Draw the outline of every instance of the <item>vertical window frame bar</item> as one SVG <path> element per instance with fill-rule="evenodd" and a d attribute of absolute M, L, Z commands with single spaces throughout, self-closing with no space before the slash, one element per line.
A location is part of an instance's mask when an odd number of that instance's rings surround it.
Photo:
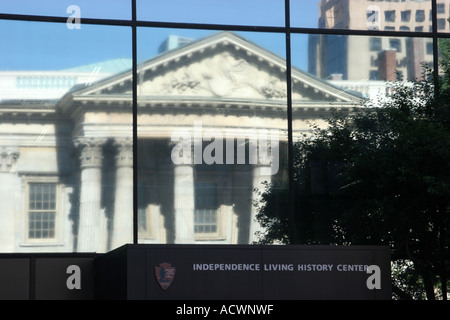
<path fill-rule="evenodd" d="M 133 244 L 138 244 L 138 176 L 137 172 L 138 164 L 138 152 L 137 115 L 137 87 L 138 83 L 137 68 L 137 0 L 131 0 L 132 14 L 131 29 L 132 27 L 132 83 L 133 87 L 132 98 L 132 104 L 133 132 L 133 148 L 132 146 L 133 154 Z"/>
<path fill-rule="evenodd" d="M 438 46 L 439 39 L 438 35 L 437 16 L 437 0 L 431 0 L 432 8 L 432 27 L 433 49 L 433 73 L 435 88 L 434 87 L 435 92 L 435 96 L 438 97 L 439 95 L 440 88 L 439 79 L 439 44 Z"/>

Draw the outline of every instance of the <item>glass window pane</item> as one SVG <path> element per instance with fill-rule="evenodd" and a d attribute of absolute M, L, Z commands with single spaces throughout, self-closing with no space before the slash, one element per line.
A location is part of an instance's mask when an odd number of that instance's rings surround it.
<path fill-rule="evenodd" d="M 316 243 L 333 243 L 333 220 L 342 212 L 340 208 L 344 208 L 347 200 L 340 196 L 343 183 L 340 179 L 341 162 L 333 158 L 334 152 L 327 149 L 316 156 L 317 158 L 306 163 L 302 157 L 306 149 L 301 144 L 308 140 L 315 128 L 325 129 L 330 124 L 323 120 L 331 117 L 337 112 L 344 117 L 357 108 L 368 106 L 379 106 L 393 91 L 393 83 L 399 81 L 408 87 L 413 80 L 422 78 L 424 70 L 422 64 L 432 66 L 433 53 L 427 51 L 428 44 L 432 44 L 432 39 L 422 38 L 407 38 L 333 35 L 312 35 L 293 35 L 292 40 L 292 60 L 300 62 L 292 68 L 293 98 L 294 176 L 296 189 L 295 210 L 299 219 L 299 230 L 303 230 L 303 242 Z M 350 144 L 337 139 L 336 148 L 344 148 Z M 312 221 L 322 221 L 318 225 Z"/>
<path fill-rule="evenodd" d="M 438 27 L 437 25 L 438 32 L 446 32 L 446 33 L 450 32 L 450 25 L 449 21 L 450 17 L 450 0 L 437 0 L 437 17 Z"/>
<path fill-rule="evenodd" d="M 344 84 L 352 81 L 366 85 L 371 84 L 368 80 L 393 81 L 400 79 L 410 81 L 421 77 L 423 72 L 422 63 L 432 67 L 433 62 L 432 39 L 407 37 L 403 38 L 387 37 L 328 35 L 294 35 L 293 48 L 301 48 L 304 43 L 308 42 L 309 48 L 307 54 L 302 50 L 293 51 L 292 58 L 293 62 L 303 57 L 303 61 L 307 61 L 309 72 L 325 80 L 340 81 Z M 369 94 L 369 86 L 366 91 L 360 91 L 365 95 Z"/>
<path fill-rule="evenodd" d="M 113 19 L 119 19 L 126 20 L 131 19 L 131 1 L 127 0 L 116 0 L 112 1 L 108 0 L 98 0 L 94 1 L 86 0 L 41 0 L 37 1 L 33 0 L 17 0 L 13 1 L 0 1 L 0 13 L 31 15 L 54 16 L 73 18 L 90 18 Z"/>
<path fill-rule="evenodd" d="M 138 77 L 138 173 L 141 189 L 139 202 L 147 214 L 146 220 L 151 222 L 139 234 L 139 243 L 192 243 L 249 244 L 256 240 L 255 233 L 260 226 L 254 219 L 262 199 L 256 188 L 262 193 L 265 189 L 264 181 L 276 183 L 279 189 L 287 187 L 287 162 L 286 151 L 287 134 L 286 63 L 283 57 L 273 52 L 285 52 L 284 35 L 278 34 L 194 31 L 178 29 L 163 29 L 143 28 L 138 30 L 138 48 L 139 56 Z M 174 45 L 169 47 L 159 45 L 166 40 Z M 286 197 L 279 202 L 288 203 Z"/>
<path fill-rule="evenodd" d="M 442 38 L 438 39 L 438 44 L 439 64 L 439 71 L 441 75 L 445 72 L 449 72 L 450 58 L 450 39 L 448 38 Z M 432 53 L 432 43 L 429 49 Z"/>
<path fill-rule="evenodd" d="M 137 16 L 139 20 L 167 22 L 190 23 L 224 24 L 245 25 L 270 26 L 284 26 L 284 0 L 214 0 L 166 0 L 162 1 L 156 0 L 137 0 Z"/>
<path fill-rule="evenodd" d="M 428 15 L 431 10 L 431 1 L 414 0 L 398 1 L 345 0 L 290 0 L 291 24 L 294 27 L 302 27 L 332 29 L 371 30 L 406 31 L 413 31 L 421 28 L 426 32 L 431 31 L 432 21 L 428 19 Z M 447 2 L 449 0 L 438 0 Z"/>
<path fill-rule="evenodd" d="M 0 150 L 3 158 L 0 167 L 1 191 L 1 202 L 5 211 L 0 220 L 0 232 L 12 242 L 0 243 L 0 252 L 14 250 L 29 251 L 103 252 L 132 241 L 133 175 L 132 166 L 131 29 L 127 27 L 113 27 L 86 25 L 79 29 L 70 29 L 63 23 L 0 21 L 0 33 L 4 46 L 9 50 L 0 50 L 0 110 L 2 117 L 0 128 Z M 23 234 L 13 236 L 17 230 L 10 225 L 19 224 L 23 221 Z"/>
<path fill-rule="evenodd" d="M 54 238 L 55 234 L 55 229 L 54 231 L 55 226 L 54 222 L 55 218 L 55 212 L 31 212 L 28 218 L 29 220 L 29 227 L 28 238 L 31 240 L 40 239 L 44 239 L 46 240 Z"/>

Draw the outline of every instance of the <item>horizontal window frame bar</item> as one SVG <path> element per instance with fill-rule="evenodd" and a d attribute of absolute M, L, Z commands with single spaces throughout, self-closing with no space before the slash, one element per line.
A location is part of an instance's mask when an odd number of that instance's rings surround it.
<path fill-rule="evenodd" d="M 435 37 L 442 38 L 450 38 L 450 32 L 438 32 L 435 27 L 432 32 L 402 31 L 376 30 L 340 29 L 309 28 L 303 27 L 262 26 L 255 26 L 224 24 L 184 23 L 172 22 L 145 21 L 139 20 L 135 21 L 131 20 L 102 19 L 90 18 L 80 18 L 80 24 L 91 25 L 134 27 L 147 27 L 162 28 L 185 29 L 234 31 L 251 32 L 278 33 L 283 34 L 289 33 L 292 34 L 312 34 L 358 36 L 375 36 L 398 37 L 410 37 L 431 38 Z M 35 22 L 67 23 L 70 17 L 14 14 L 8 14 L 0 13 L 0 20 Z"/>

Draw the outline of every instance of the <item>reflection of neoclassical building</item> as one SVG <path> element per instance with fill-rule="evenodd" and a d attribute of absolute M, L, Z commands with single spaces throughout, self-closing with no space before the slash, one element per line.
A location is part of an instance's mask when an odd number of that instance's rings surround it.
<path fill-rule="evenodd" d="M 258 202 L 258 193 L 254 191 L 264 181 L 287 180 L 287 114 L 286 65 L 283 59 L 230 32 L 222 32 L 163 53 L 139 65 L 137 72 L 137 143 L 133 145 L 132 71 L 128 70 L 88 85 L 78 85 L 56 102 L 25 100 L 3 100 L 0 105 L 1 202 L 0 252 L 58 251 L 63 252 L 103 252 L 133 241 L 133 226 L 135 222 L 139 243 L 207 243 L 240 244 L 251 243 L 258 228 L 253 218 L 256 212 L 252 202 Z M 341 90 L 300 70 L 292 70 L 292 97 L 294 138 L 309 128 L 309 121 L 317 121 L 333 107 L 351 108 L 360 104 L 360 97 Z M 136 182 L 133 175 L 133 150 L 137 153 Z M 134 181 L 139 188 L 133 193 Z"/>

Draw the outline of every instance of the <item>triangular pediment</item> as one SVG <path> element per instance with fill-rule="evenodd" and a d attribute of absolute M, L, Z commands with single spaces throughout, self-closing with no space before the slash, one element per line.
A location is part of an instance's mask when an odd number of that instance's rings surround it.
<path fill-rule="evenodd" d="M 255 101 L 271 103 L 286 103 L 286 63 L 284 59 L 231 32 L 222 32 L 193 42 L 185 46 L 162 54 L 139 65 L 137 69 L 138 80 L 137 89 L 139 101 L 151 102 L 164 100 L 189 101 L 197 100 L 226 101 Z M 321 101 L 329 103 L 334 102 L 352 103 L 361 100 L 356 96 L 298 69 L 292 69 L 292 100 L 304 103 Z M 98 98 L 103 100 L 109 97 L 128 96 L 132 95 L 132 70 L 123 73 L 71 92 L 72 97 L 78 100 Z"/>

